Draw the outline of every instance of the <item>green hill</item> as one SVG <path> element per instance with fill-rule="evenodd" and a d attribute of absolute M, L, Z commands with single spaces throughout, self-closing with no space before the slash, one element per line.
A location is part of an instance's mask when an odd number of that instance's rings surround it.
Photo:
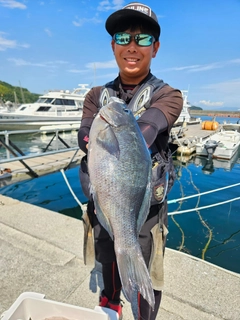
<path fill-rule="evenodd" d="M 192 106 L 188 109 L 193 110 L 202 110 L 202 108 L 197 106 Z"/>
<path fill-rule="evenodd" d="M 0 101 L 5 102 L 9 101 L 14 103 L 15 102 L 20 104 L 23 103 L 32 103 L 36 101 L 38 99 L 39 95 L 39 94 L 29 92 L 26 88 L 22 88 L 17 86 L 13 86 L 5 82 L 1 81 L 0 82 Z"/>

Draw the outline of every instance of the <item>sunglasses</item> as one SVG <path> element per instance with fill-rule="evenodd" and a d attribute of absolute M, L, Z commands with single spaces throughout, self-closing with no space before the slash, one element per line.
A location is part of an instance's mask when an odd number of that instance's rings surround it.
<path fill-rule="evenodd" d="M 144 34 L 140 33 L 141 34 L 132 35 L 128 33 L 116 33 L 115 35 L 114 33 L 113 39 L 117 45 L 127 45 L 132 41 L 132 37 L 134 39 L 135 43 L 139 46 L 147 47 L 152 45 L 152 44 L 155 40 L 156 39 L 152 36 L 148 34 Z"/>

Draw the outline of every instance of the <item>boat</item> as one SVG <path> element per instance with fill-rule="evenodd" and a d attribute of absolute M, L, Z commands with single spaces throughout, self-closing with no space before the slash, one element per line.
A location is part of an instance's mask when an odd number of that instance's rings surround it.
<path fill-rule="evenodd" d="M 190 102 L 188 100 L 188 90 L 181 90 L 183 99 L 183 107 L 181 112 L 178 118 L 174 124 L 174 126 L 178 126 L 196 124 L 201 123 L 201 118 L 192 117 L 189 112 L 189 109 L 191 106 Z"/>
<path fill-rule="evenodd" d="M 223 129 L 228 130 L 235 130 L 239 132 L 240 132 L 240 119 L 236 122 L 238 123 L 229 123 L 225 121 L 224 121 L 222 125 Z"/>
<path fill-rule="evenodd" d="M 8 106 L 2 105 L 0 105 L 0 113 L 5 113 L 9 111 L 7 107 Z"/>
<path fill-rule="evenodd" d="M 17 130 L 42 129 L 52 127 L 56 128 L 58 127 L 66 128 L 69 126 L 79 127 L 82 115 L 83 103 L 86 95 L 90 89 L 87 84 L 80 84 L 77 88 L 72 91 L 66 90 L 59 90 L 49 91 L 45 94 L 41 95 L 35 103 L 21 104 L 14 112 L 0 112 L 0 130 Z"/>
<path fill-rule="evenodd" d="M 209 137 L 205 139 L 200 139 L 200 141 L 196 143 L 196 153 L 197 155 L 206 156 L 211 159 L 211 158 L 224 159 L 231 159 L 238 150 L 239 149 L 240 141 L 240 134 L 238 131 L 234 130 L 226 130 L 222 129 L 217 132 L 216 132 Z"/>

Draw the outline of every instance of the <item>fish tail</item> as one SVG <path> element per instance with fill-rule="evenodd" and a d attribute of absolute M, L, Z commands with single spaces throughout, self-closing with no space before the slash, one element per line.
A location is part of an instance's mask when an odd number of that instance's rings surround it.
<path fill-rule="evenodd" d="M 123 251 L 116 254 L 119 272 L 122 284 L 122 290 L 124 294 L 126 299 L 131 303 L 132 310 L 135 318 L 137 319 L 138 313 L 138 293 L 140 293 L 150 306 L 154 309 L 155 300 L 151 281 L 147 267 L 143 258 L 140 246 L 133 249 L 134 250 Z"/>

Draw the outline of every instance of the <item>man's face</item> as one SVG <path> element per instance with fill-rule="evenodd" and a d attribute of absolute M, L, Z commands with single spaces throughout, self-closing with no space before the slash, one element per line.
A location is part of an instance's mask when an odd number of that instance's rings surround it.
<path fill-rule="evenodd" d="M 111 44 L 115 57 L 117 63 L 119 68 L 121 78 L 124 84 L 137 84 L 146 77 L 149 72 L 151 63 L 151 59 L 155 57 L 160 46 L 160 42 L 154 42 L 149 46 L 144 47 L 137 44 L 132 37 L 131 43 L 124 45 L 120 45 L 116 44 L 114 40 L 112 40 Z M 125 32 L 130 34 L 133 36 L 140 33 L 144 33 L 139 30 L 132 32 L 126 30 Z"/>

